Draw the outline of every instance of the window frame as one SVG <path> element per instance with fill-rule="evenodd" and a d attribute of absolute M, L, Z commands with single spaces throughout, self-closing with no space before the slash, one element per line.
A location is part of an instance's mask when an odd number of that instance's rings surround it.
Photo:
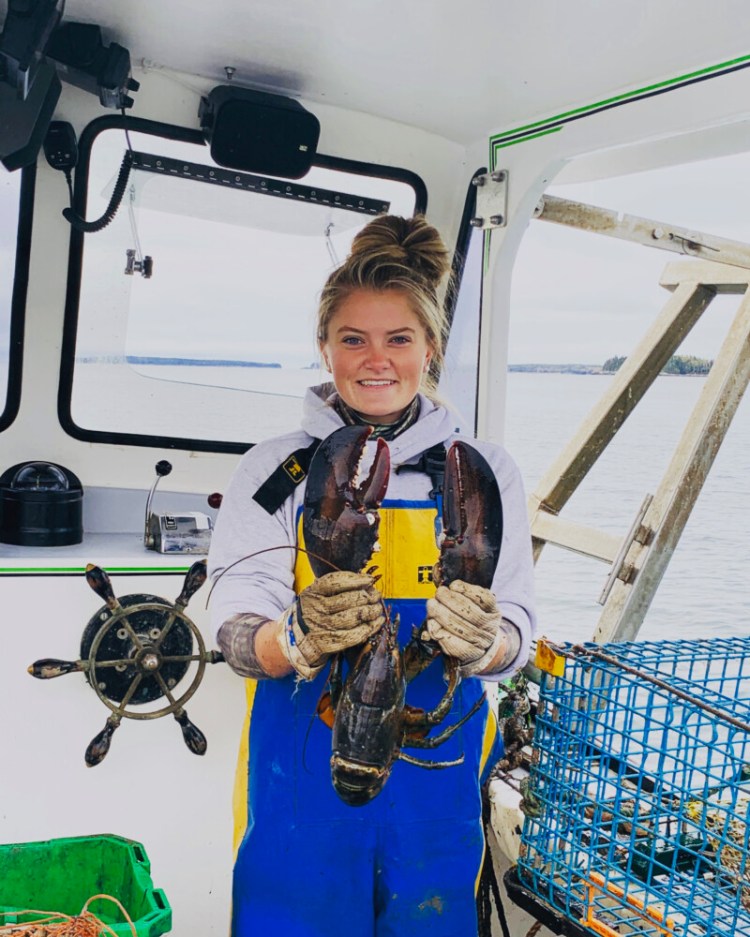
<path fill-rule="evenodd" d="M 72 227 L 70 239 L 67 284 L 57 408 L 59 421 L 66 434 L 80 441 L 142 447 L 154 447 L 181 450 L 224 453 L 243 453 L 255 444 L 162 435 L 153 435 L 85 429 L 74 423 L 71 410 L 79 304 L 82 280 L 84 234 Z M 98 135 L 106 130 L 117 129 L 150 134 L 155 137 L 195 144 L 206 145 L 202 131 L 130 116 L 108 115 L 95 119 L 83 129 L 79 142 L 79 162 L 76 170 L 73 206 L 79 216 L 86 217 L 88 174 L 91 151 Z M 427 205 L 427 191 L 423 180 L 414 172 L 400 168 L 317 154 L 312 164 L 317 167 L 402 182 L 411 186 L 415 194 L 415 213 L 424 213 Z"/>
<path fill-rule="evenodd" d="M 13 285 L 11 295 L 9 339 L 8 372 L 5 405 L 0 415 L 0 432 L 6 430 L 14 421 L 20 409 L 22 381 L 26 305 L 30 271 L 30 260 L 35 194 L 36 164 L 21 169 L 21 178 Z"/>
<path fill-rule="evenodd" d="M 473 181 L 489 172 L 486 167 L 480 167 L 472 175 L 465 199 L 451 266 L 451 273 L 444 301 L 444 308 L 446 325 L 445 344 L 443 350 L 444 355 L 447 350 L 465 269 L 471 239 L 474 234 L 479 235 L 479 231 L 470 222 L 476 216 L 477 184 Z M 478 321 L 479 339 L 477 346 L 477 376 L 479 367 L 479 350 L 481 341 L 482 321 L 482 300 L 484 277 L 480 276 Z M 473 435 L 477 436 L 479 399 L 479 382 L 477 377 L 474 405 L 473 424 Z M 435 374 L 435 380 L 439 381 L 441 374 Z"/>

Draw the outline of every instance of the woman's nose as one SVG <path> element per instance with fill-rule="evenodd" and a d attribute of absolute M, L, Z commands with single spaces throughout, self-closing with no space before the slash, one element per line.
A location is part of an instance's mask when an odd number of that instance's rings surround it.
<path fill-rule="evenodd" d="M 367 356 L 367 365 L 373 368 L 380 369 L 388 367 L 390 362 L 387 349 L 376 346 L 371 346 Z"/>

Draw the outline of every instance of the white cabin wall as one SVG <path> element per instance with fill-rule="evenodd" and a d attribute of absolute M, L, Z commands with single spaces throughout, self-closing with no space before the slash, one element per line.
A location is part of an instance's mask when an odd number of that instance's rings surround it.
<path fill-rule="evenodd" d="M 21 409 L 14 423 L 0 437 L 3 465 L 34 458 L 56 461 L 76 471 L 84 485 L 104 485 L 115 488 L 149 486 L 155 461 L 167 455 L 174 469 L 163 490 L 208 492 L 224 489 L 238 458 L 234 455 L 81 442 L 64 433 L 57 418 L 57 391 L 64 314 L 70 228 L 60 214 L 69 201 L 64 175 L 49 168 L 42 154 L 38 161 L 29 289 L 26 310 L 25 352 Z M 464 146 L 432 134 L 379 118 L 326 105 L 307 105 L 321 121 L 320 153 L 404 168 L 417 173 L 428 188 L 428 216 L 439 228 L 451 247 L 455 242 L 471 170 L 467 168 Z M 197 129 L 199 98 L 217 84 L 161 69 L 134 69 L 134 77 L 141 83 L 131 115 Z M 103 109 L 95 97 L 66 84 L 54 119 L 71 121 L 78 135 L 94 119 L 114 112 Z"/>

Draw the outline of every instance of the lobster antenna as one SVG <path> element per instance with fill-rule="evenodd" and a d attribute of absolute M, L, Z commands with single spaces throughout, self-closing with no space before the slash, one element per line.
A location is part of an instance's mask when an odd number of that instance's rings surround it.
<path fill-rule="evenodd" d="M 227 572 L 240 563 L 268 552 L 280 550 L 293 550 L 297 553 L 303 553 L 329 565 L 333 571 L 343 571 L 329 560 L 311 551 L 305 549 L 296 545 L 280 545 L 273 547 L 265 548 L 242 557 L 233 562 L 220 573 L 212 584 L 207 597 L 205 609 L 208 608 L 209 602 L 214 589 L 218 582 Z"/>

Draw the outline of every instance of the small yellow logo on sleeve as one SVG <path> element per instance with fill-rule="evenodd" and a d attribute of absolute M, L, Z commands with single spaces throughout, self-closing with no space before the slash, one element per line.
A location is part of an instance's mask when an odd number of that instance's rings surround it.
<path fill-rule="evenodd" d="M 306 477 L 306 473 L 304 469 L 297 460 L 295 456 L 290 456 L 283 464 L 283 469 L 292 481 L 297 484 Z"/>

